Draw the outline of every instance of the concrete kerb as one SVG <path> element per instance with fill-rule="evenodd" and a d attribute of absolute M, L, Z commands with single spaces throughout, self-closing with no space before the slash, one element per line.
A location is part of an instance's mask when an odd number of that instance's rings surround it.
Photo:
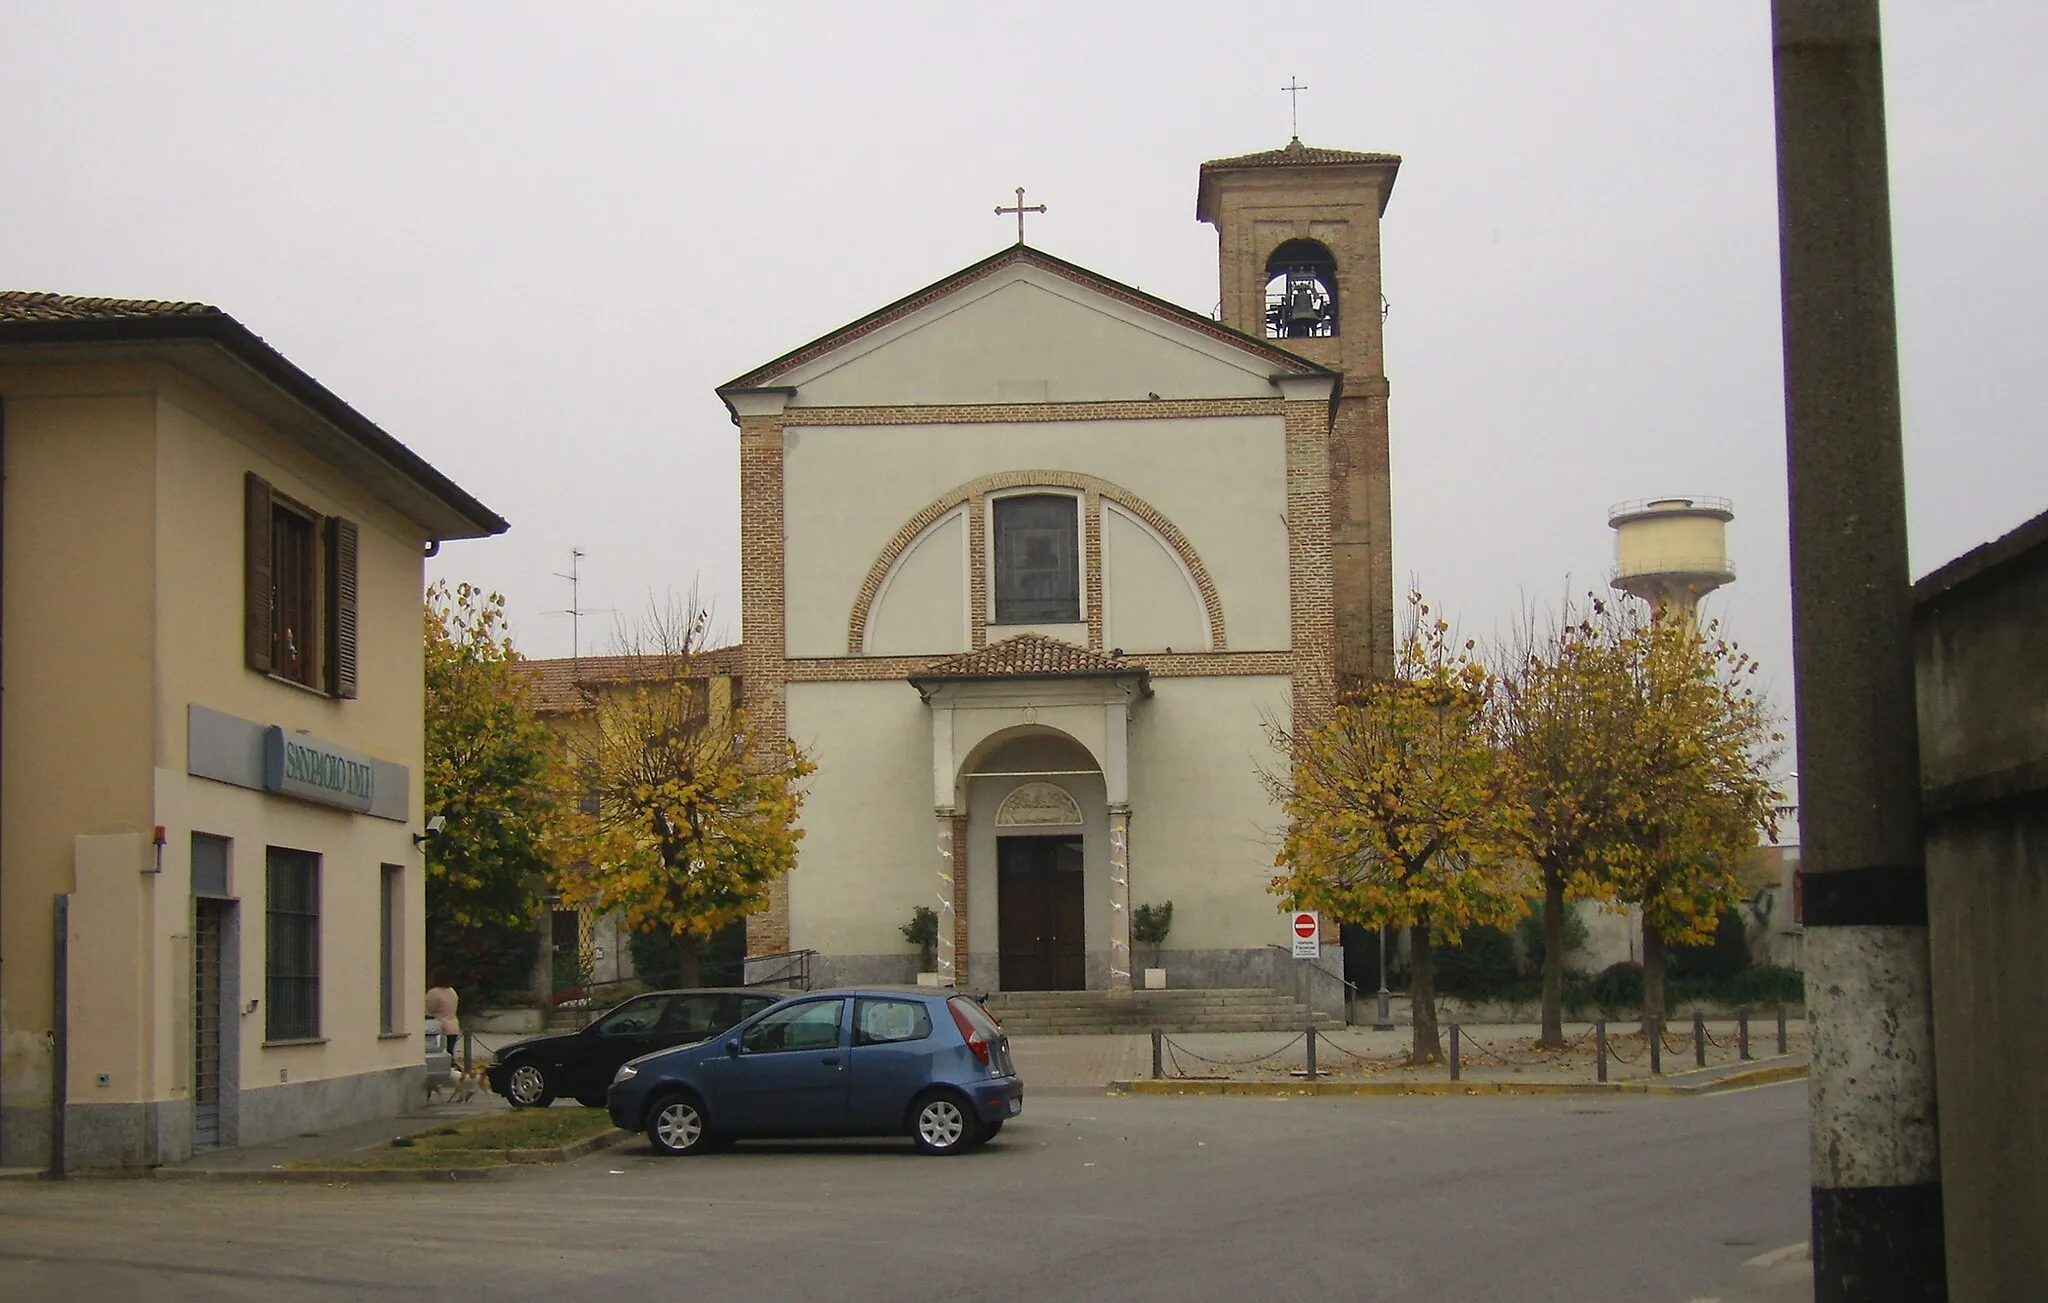
<path fill-rule="evenodd" d="M 1119 1093 L 1154 1096 L 1205 1095 L 1369 1097 L 1374 1096 L 1585 1095 L 1639 1094 L 1674 1096 L 1697 1096 L 1803 1079 L 1809 1071 L 1805 1055 L 1789 1055 L 1784 1058 L 1765 1060 L 1739 1070 L 1711 1069 L 1700 1072 L 1672 1074 L 1657 1080 L 1632 1080 L 1606 1083 L 1588 1082 L 1466 1080 L 1412 1080 L 1367 1082 L 1305 1081 L 1245 1081 L 1214 1079 L 1147 1079 L 1113 1082 L 1110 1089 Z"/>
<path fill-rule="evenodd" d="M 524 1168 L 568 1162 L 615 1147 L 636 1138 L 637 1134 L 613 1129 L 563 1147 L 472 1151 L 502 1157 L 503 1165 L 481 1167 L 417 1168 L 370 1168 L 303 1166 L 278 1166 L 266 1168 L 215 1168 L 169 1167 L 154 1169 L 156 1179 L 177 1180 L 307 1183 L 476 1181 L 498 1179 Z"/>

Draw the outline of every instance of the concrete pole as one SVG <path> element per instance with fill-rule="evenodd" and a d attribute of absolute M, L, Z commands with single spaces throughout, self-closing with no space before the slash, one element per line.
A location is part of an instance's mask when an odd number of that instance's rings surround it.
<path fill-rule="evenodd" d="M 936 812 L 937 877 L 935 895 L 935 912 L 937 916 L 937 941 L 935 959 L 939 986 L 954 987 L 960 984 L 957 950 L 956 878 L 955 809 L 939 808 Z"/>
<path fill-rule="evenodd" d="M 1908 562 L 1877 0 L 1773 0 L 1798 758 L 1801 788 L 1804 949 L 1813 1044 L 1810 1091 L 1812 1214 L 1816 1301 L 1943 1299 L 1946 1295 Z"/>

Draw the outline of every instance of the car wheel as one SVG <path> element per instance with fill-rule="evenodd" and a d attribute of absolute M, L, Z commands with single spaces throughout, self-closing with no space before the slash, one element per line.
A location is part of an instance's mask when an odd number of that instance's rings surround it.
<path fill-rule="evenodd" d="M 683 1095 L 673 1095 L 658 1101 L 648 1114 L 647 1135 L 657 1152 L 673 1156 L 695 1155 L 716 1148 L 718 1144 L 711 1131 L 703 1108 L 694 1098 Z"/>
<path fill-rule="evenodd" d="M 952 1093 L 936 1093 L 924 1097 L 913 1106 L 912 1134 L 918 1148 L 923 1153 L 941 1156 L 959 1153 L 975 1145 L 982 1129 L 970 1106 Z"/>
<path fill-rule="evenodd" d="M 607 1107 L 607 1096 L 603 1094 L 586 1094 L 577 1096 L 577 1103 L 582 1107 L 595 1109 Z"/>
<path fill-rule="evenodd" d="M 525 1063 L 513 1067 L 506 1080 L 506 1097 L 514 1108 L 544 1108 L 550 1106 L 555 1098 L 554 1090 L 544 1069 L 537 1064 Z"/>

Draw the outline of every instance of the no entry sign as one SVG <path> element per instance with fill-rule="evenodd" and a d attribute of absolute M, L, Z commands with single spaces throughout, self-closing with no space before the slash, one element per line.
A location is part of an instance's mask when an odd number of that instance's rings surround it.
<path fill-rule="evenodd" d="M 1318 914 L 1314 911 L 1295 911 L 1291 917 L 1292 953 L 1296 959 L 1318 959 L 1320 955 L 1320 924 Z"/>

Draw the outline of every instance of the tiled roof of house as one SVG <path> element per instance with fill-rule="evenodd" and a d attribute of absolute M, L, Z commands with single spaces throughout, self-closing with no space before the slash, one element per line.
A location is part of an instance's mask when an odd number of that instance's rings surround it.
<path fill-rule="evenodd" d="M 75 321 L 224 315 L 217 307 L 201 303 L 77 296 L 17 290 L 0 290 L 0 321 Z"/>
<path fill-rule="evenodd" d="M 1201 172 L 1244 168 L 1328 164 L 1375 163 L 1400 163 L 1401 157 L 1395 154 L 1346 150 L 1307 146 L 1297 136 L 1282 148 L 1207 161 L 1201 165 Z"/>
<path fill-rule="evenodd" d="M 1110 674 L 1144 674 L 1143 668 L 1063 641 L 1035 633 L 1025 633 L 989 645 L 979 651 L 965 653 L 933 662 L 914 678 L 920 679 L 1019 677 L 1096 676 Z"/>
<path fill-rule="evenodd" d="M 590 690 L 608 683 L 657 683 L 710 675 L 738 675 L 741 670 L 743 645 L 735 644 L 680 657 L 617 655 L 525 660 L 522 664 L 535 686 L 535 708 L 543 714 L 580 710 L 588 704 Z"/>

